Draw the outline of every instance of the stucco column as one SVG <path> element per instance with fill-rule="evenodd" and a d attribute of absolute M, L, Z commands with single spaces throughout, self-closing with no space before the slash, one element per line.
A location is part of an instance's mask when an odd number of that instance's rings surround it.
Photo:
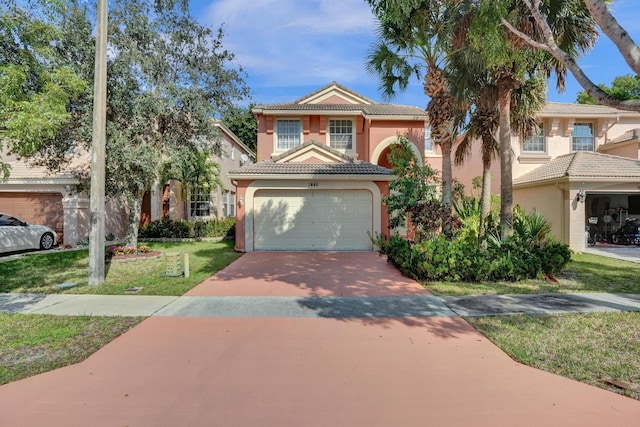
<path fill-rule="evenodd" d="M 573 188 L 567 193 L 569 196 L 569 200 L 565 201 L 569 203 L 569 245 L 571 249 L 577 252 L 582 252 L 585 248 L 585 203 L 578 200 L 578 193 L 583 190 L 577 188 Z"/>
<path fill-rule="evenodd" d="M 78 242 L 88 237 L 89 221 L 89 200 L 85 194 L 80 194 L 72 193 L 68 186 L 63 193 L 63 198 L 62 202 L 64 215 L 64 222 L 63 226 L 64 234 L 63 243 L 72 246 L 76 246 Z"/>

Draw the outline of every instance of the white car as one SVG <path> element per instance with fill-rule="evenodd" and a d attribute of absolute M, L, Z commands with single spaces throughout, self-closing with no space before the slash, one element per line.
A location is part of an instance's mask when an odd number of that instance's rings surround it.
<path fill-rule="evenodd" d="M 11 215 L 4 213 L 0 213 L 0 253 L 32 249 L 38 249 L 45 250 L 50 249 L 56 245 L 57 237 L 55 231 L 48 227 L 43 225 L 35 225 L 29 224 Z"/>

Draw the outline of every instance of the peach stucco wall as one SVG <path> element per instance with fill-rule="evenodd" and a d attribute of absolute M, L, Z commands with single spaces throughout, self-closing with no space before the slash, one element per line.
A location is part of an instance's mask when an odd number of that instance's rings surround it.
<path fill-rule="evenodd" d="M 636 159 L 639 159 L 638 155 L 639 145 L 637 141 L 635 141 L 630 143 L 610 144 L 605 145 L 601 147 L 601 151 L 607 154 L 614 155 Z"/>
<path fill-rule="evenodd" d="M 568 234 L 566 228 L 566 215 L 568 204 L 566 192 L 562 187 L 555 184 L 523 188 L 513 188 L 514 204 L 518 205 L 528 213 L 534 209 L 546 218 L 551 223 L 552 233 L 557 239 L 564 243 L 568 243 Z M 584 224 L 581 229 L 584 230 Z"/>
<path fill-rule="evenodd" d="M 424 150 L 424 121 L 420 120 L 371 120 L 358 116 L 341 116 L 340 118 L 352 119 L 354 123 L 356 136 L 355 147 L 355 152 L 348 152 L 349 156 L 356 153 L 359 160 L 376 162 L 371 156 L 379 144 L 389 137 L 400 135 L 406 135 L 422 154 Z M 269 160 L 273 154 L 277 154 L 275 147 L 275 135 L 274 131 L 276 120 L 281 117 L 258 115 L 257 161 Z M 303 142 L 314 140 L 325 143 L 329 142 L 326 130 L 328 120 L 332 117 L 312 115 L 310 116 L 288 116 L 283 118 L 301 119 L 303 127 Z"/>
<path fill-rule="evenodd" d="M 592 123 L 594 129 L 596 150 L 603 146 L 606 141 L 617 137 L 630 130 L 640 128 L 640 119 L 636 118 L 624 117 L 616 122 L 610 123 L 608 119 L 583 118 L 577 117 L 575 119 L 561 118 L 555 124 L 553 119 L 547 118 L 543 120 L 546 135 L 546 153 L 523 153 L 521 140 L 516 136 L 512 137 L 513 160 L 513 180 L 537 168 L 555 158 L 572 152 L 570 129 L 569 125 L 572 119 L 575 123 L 584 122 Z M 472 192 L 472 178 L 482 175 L 481 147 L 480 140 L 473 143 L 472 155 L 461 166 L 454 166 L 454 177 L 464 185 L 466 194 L 477 194 L 479 190 Z M 499 158 L 494 158 L 491 168 L 492 178 L 492 192 L 496 194 L 500 193 L 500 175 Z M 634 158 L 638 158 L 638 151 L 630 148 L 625 148 L 621 146 L 613 148 L 606 147 L 601 151 L 611 154 Z M 555 125 L 555 132 L 551 131 Z"/>

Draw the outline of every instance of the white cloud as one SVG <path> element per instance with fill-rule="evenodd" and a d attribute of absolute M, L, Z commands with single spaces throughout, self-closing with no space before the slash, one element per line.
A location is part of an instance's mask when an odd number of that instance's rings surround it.
<path fill-rule="evenodd" d="M 236 54 L 238 62 L 246 69 L 252 82 L 264 87 L 306 85 L 323 85 L 335 80 L 347 85 L 362 78 L 366 53 L 374 37 L 375 20 L 368 6 L 363 0 L 314 0 L 310 1 L 288 0 L 213 0 L 198 18 L 204 23 L 217 26 L 224 22 L 225 33 L 224 46 Z"/>

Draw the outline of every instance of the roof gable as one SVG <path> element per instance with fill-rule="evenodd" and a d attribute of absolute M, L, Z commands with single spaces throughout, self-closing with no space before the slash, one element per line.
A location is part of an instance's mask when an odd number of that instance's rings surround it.
<path fill-rule="evenodd" d="M 278 156 L 274 157 L 273 162 L 278 163 L 352 163 L 353 159 L 336 150 L 331 148 L 326 145 L 314 140 L 311 140 Z"/>
<path fill-rule="evenodd" d="M 341 85 L 334 81 L 330 84 L 311 93 L 304 96 L 293 102 L 295 104 L 362 104 L 366 105 L 375 104 L 375 102 Z"/>

